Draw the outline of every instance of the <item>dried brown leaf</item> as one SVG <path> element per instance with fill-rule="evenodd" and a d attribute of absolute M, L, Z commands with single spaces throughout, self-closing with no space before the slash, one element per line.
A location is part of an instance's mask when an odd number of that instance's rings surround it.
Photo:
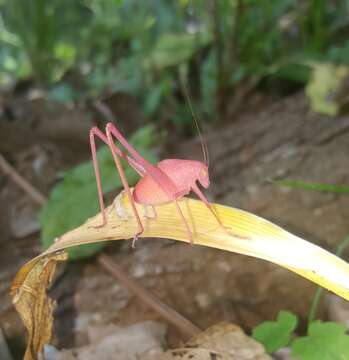
<path fill-rule="evenodd" d="M 46 296 L 46 289 L 50 286 L 57 262 L 66 260 L 67 256 L 65 252 L 58 252 L 60 253 L 50 254 L 44 257 L 34 259 L 21 268 L 12 284 L 11 291 L 14 306 L 19 313 L 28 332 L 28 343 L 24 358 L 26 360 L 32 360 L 37 359 L 38 354 L 42 352 L 44 345 L 50 341 L 53 321 L 53 310 L 55 305 L 54 301 Z"/>

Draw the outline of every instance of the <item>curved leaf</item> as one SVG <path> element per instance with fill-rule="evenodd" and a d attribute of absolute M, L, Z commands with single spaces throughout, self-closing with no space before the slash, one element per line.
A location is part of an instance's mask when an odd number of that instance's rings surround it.
<path fill-rule="evenodd" d="M 349 300 L 349 266 L 346 262 L 325 250 L 290 233 L 276 225 L 262 218 L 245 211 L 225 206 L 214 204 L 214 209 L 225 226 L 229 228 L 229 233 L 220 227 L 205 205 L 200 201 L 184 198 L 178 201 L 193 233 L 194 244 L 208 246 L 264 259 L 280 265 L 332 291 L 345 299 Z M 73 246 L 85 244 L 98 243 L 109 240 L 132 239 L 138 228 L 127 196 L 121 193 L 107 210 L 108 214 L 108 222 L 106 226 L 96 228 L 102 221 L 102 215 L 98 214 L 79 227 L 67 233 L 60 238 L 43 253 L 23 266 L 17 274 L 12 285 L 12 293 L 16 300 L 16 309 L 21 312 L 27 307 L 34 308 L 38 301 L 36 297 L 29 298 L 22 295 L 32 291 L 30 286 L 26 283 L 31 274 L 41 275 L 38 268 L 44 259 Z M 155 207 L 157 214 L 156 218 L 148 218 L 144 206 L 136 205 L 144 225 L 144 231 L 140 237 L 157 237 L 175 239 L 180 241 L 189 242 L 186 230 L 173 203 Z M 27 326 L 29 332 L 44 328 L 40 322 L 47 323 L 46 319 L 40 318 L 33 318 L 34 325 Z M 41 337 L 37 334 L 30 334 L 29 339 Z M 47 282 L 35 282 L 45 288 Z M 49 338 L 46 332 L 44 338 L 46 342 Z M 32 348 L 33 344 L 29 342 L 28 347 Z M 32 356 L 26 359 L 34 359 Z"/>

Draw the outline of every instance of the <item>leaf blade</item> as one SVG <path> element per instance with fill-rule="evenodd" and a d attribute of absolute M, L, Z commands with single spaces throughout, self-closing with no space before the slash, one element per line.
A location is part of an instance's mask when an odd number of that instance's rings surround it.
<path fill-rule="evenodd" d="M 333 359 L 347 359 L 349 356 L 349 336 L 345 334 L 346 329 L 344 325 L 336 323 L 316 321 L 310 324 L 308 334 L 307 336 L 298 338 L 291 344 L 291 352 L 292 356 L 300 356 L 302 360 L 311 360 L 315 358 L 320 360 Z"/>
<path fill-rule="evenodd" d="M 292 333 L 295 329 L 297 325 L 298 321 L 297 317 L 293 314 L 287 311 L 280 311 L 276 320 L 277 321 L 266 321 L 262 323 L 253 329 L 252 336 L 254 339 L 263 344 L 265 348 L 268 353 L 272 353 L 276 351 L 282 347 L 287 346 L 290 340 Z"/>
<path fill-rule="evenodd" d="M 312 190 L 324 192 L 341 193 L 341 194 L 345 193 L 349 193 L 349 186 L 341 185 L 330 184 L 318 183 L 306 182 L 298 180 L 282 180 L 278 181 L 273 181 L 275 184 L 286 187 L 300 189 L 308 190 Z"/>
<path fill-rule="evenodd" d="M 180 202 L 181 209 L 190 226 L 194 231 L 194 244 L 207 246 L 251 256 L 270 261 L 288 269 L 320 285 L 349 300 L 349 266 L 346 262 L 318 246 L 308 242 L 290 233 L 278 226 L 258 216 L 242 210 L 217 204 L 213 204 L 214 209 L 224 225 L 231 228 L 232 232 L 230 236 L 220 227 L 212 215 L 201 201 L 187 198 L 183 198 Z M 115 200 L 113 205 L 108 208 L 108 224 L 103 228 L 93 228 L 101 222 L 101 213 L 90 219 L 78 228 L 64 235 L 43 254 L 50 253 L 77 245 L 109 240 L 132 239 L 138 228 L 137 222 L 134 218 L 128 198 L 122 192 Z M 189 242 L 187 232 L 177 212 L 176 206 L 172 203 L 156 207 L 157 215 L 157 220 L 146 219 L 144 206 L 137 205 L 137 209 L 144 222 L 145 231 L 140 237 L 157 237 Z"/>

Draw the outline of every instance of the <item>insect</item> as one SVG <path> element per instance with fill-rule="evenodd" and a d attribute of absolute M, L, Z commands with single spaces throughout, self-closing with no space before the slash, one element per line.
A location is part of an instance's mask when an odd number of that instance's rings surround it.
<path fill-rule="evenodd" d="M 198 182 L 203 188 L 208 188 L 210 184 L 208 169 L 208 163 L 207 150 L 202 141 L 202 146 L 204 154 L 204 162 L 192 160 L 174 159 L 163 160 L 154 165 L 149 162 L 140 155 L 127 141 L 116 126 L 110 122 L 106 125 L 105 134 L 95 126 L 90 131 L 90 141 L 93 163 L 97 184 L 99 204 L 101 209 L 103 221 L 100 227 L 104 226 L 107 222 L 105 207 L 104 203 L 99 169 L 96 152 L 95 137 L 99 138 L 110 147 L 114 161 L 120 176 L 123 185 L 132 207 L 133 212 L 138 224 L 138 231 L 134 236 L 133 247 L 136 239 L 143 233 L 144 228 L 138 212 L 135 203 L 152 206 L 156 213 L 155 206 L 173 202 L 186 229 L 190 243 L 193 244 L 193 234 L 186 220 L 178 203 L 178 200 L 193 191 L 205 205 L 215 218 L 218 224 L 226 230 L 209 202 L 198 186 Z M 130 189 L 121 163 L 120 158 L 124 158 L 130 166 L 134 168 L 141 178 L 134 188 L 132 193 Z M 114 137 L 123 147 L 127 153 L 119 149 L 114 142 Z"/>

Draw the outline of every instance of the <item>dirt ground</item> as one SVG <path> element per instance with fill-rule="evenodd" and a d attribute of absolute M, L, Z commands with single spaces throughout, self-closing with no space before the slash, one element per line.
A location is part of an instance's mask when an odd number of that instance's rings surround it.
<path fill-rule="evenodd" d="M 207 193 L 210 200 L 248 210 L 274 222 L 297 235 L 333 251 L 338 243 L 349 233 L 349 196 L 281 188 L 269 180 L 290 179 L 348 185 L 349 116 L 332 118 L 312 113 L 303 94 L 298 94 L 268 106 L 260 111 L 249 112 L 207 136 L 210 157 L 211 187 Z M 138 241 L 136 248 L 132 250 L 130 242 L 111 246 L 105 250 L 128 273 L 137 279 L 139 283 L 202 329 L 223 320 L 228 320 L 240 326 L 248 332 L 261 321 L 274 318 L 280 309 L 296 312 L 302 321 L 298 331 L 302 332 L 316 286 L 293 273 L 265 261 L 198 246 L 193 247 L 168 240 L 147 239 Z M 87 109 L 72 109 L 39 101 L 23 100 L 14 104 L 4 98 L 3 110 L 0 120 L 0 151 L 15 168 L 43 193 L 48 194 L 49 190 L 59 179 L 59 172 L 89 157 L 88 130 L 94 119 Z M 63 265 L 50 292 L 57 301 L 53 344 L 59 348 L 88 344 L 88 327 L 98 324 L 128 325 L 148 320 L 161 320 L 158 314 L 146 307 L 140 300 L 110 277 L 93 259 Z M 21 265 L 41 251 L 39 239 L 39 225 L 36 218 L 39 207 L 7 177 L 0 175 L 1 216 L 0 237 L 0 321 L 11 348 L 18 356 L 24 347 L 24 329 L 11 304 L 8 290 L 10 282 Z M 192 140 L 181 144 L 163 157 L 201 158 L 199 140 Z M 168 344 L 175 347 L 184 338 L 177 330 L 168 326 Z M 325 303 L 320 310 L 324 319 L 328 315 Z M 71 132 L 65 131 L 69 124 Z"/>

